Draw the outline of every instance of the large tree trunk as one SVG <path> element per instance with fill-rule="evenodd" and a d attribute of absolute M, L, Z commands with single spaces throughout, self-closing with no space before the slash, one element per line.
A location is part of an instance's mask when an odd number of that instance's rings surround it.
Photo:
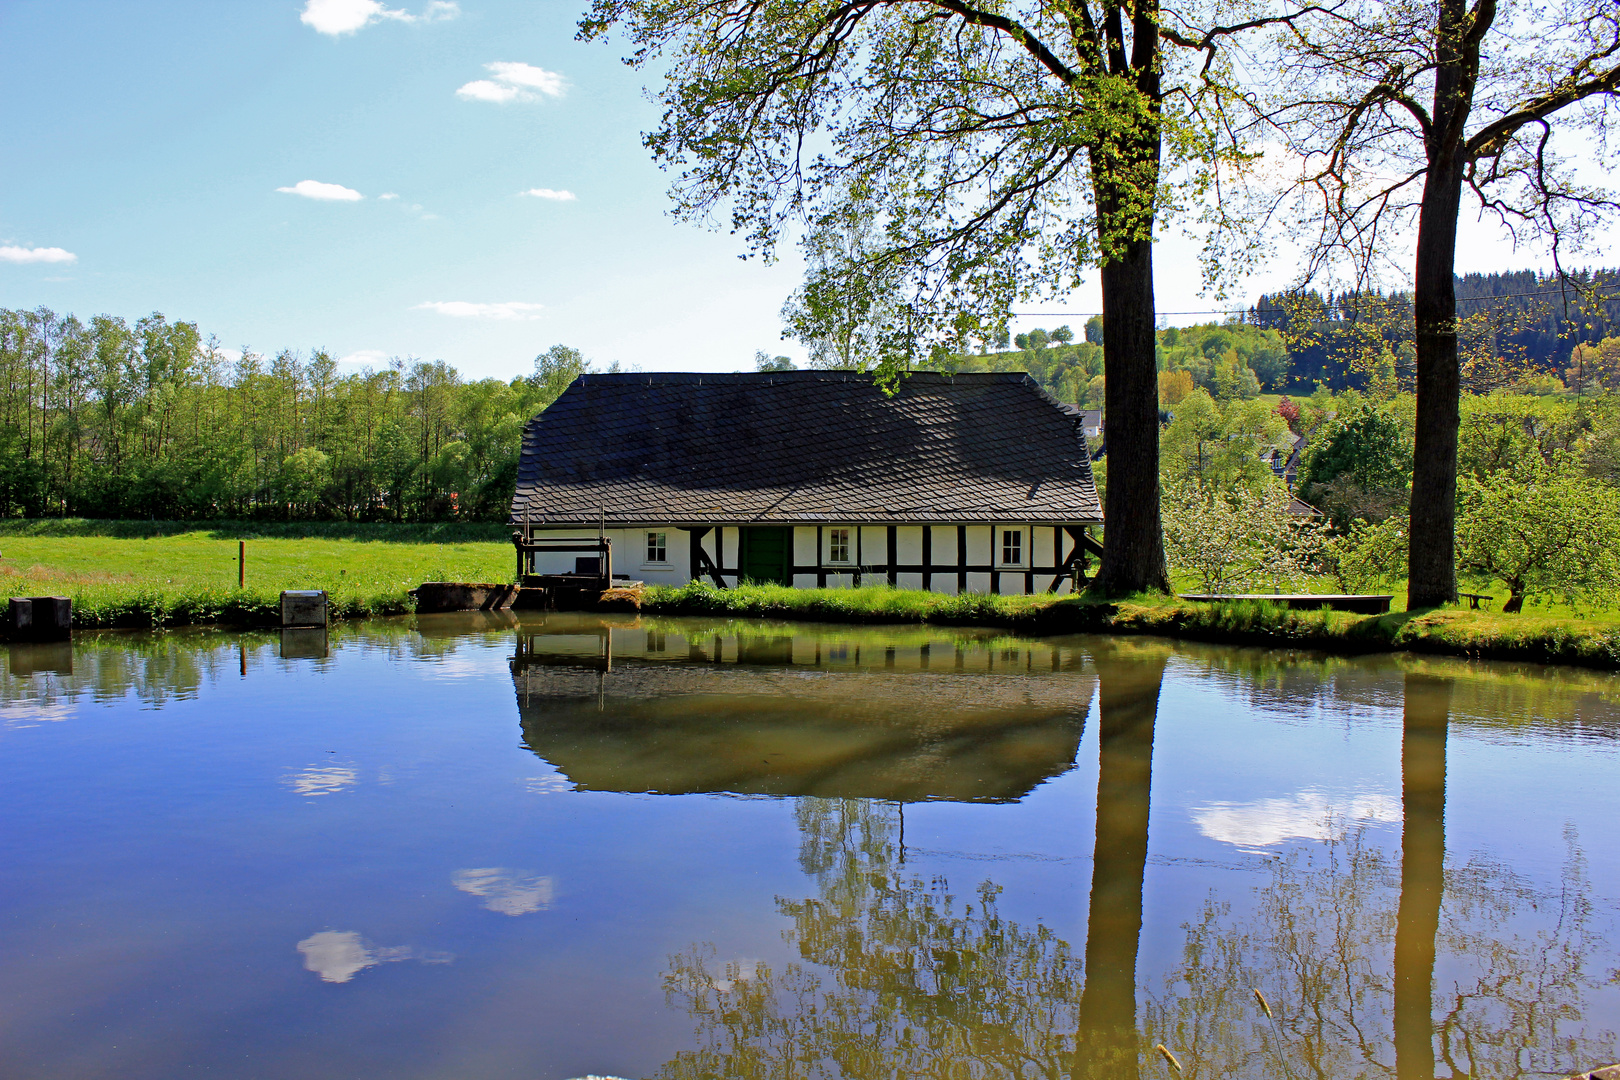
<path fill-rule="evenodd" d="M 1455 528 L 1460 379 L 1454 274 L 1458 214 L 1460 209 L 1463 163 L 1460 145 L 1444 158 L 1431 163 L 1426 179 L 1419 221 L 1414 286 L 1416 365 L 1416 401 L 1414 469 L 1410 514 L 1408 608 L 1436 607 L 1456 600 Z"/>
<path fill-rule="evenodd" d="M 1108 469 L 1104 521 L 1104 546 L 1097 582 L 1106 596 L 1120 596 L 1143 591 L 1170 591 L 1160 516 L 1158 403 L 1152 249 L 1151 238 L 1125 243 L 1119 256 L 1103 266 L 1100 273 L 1104 327 L 1105 401 L 1104 432 Z"/>

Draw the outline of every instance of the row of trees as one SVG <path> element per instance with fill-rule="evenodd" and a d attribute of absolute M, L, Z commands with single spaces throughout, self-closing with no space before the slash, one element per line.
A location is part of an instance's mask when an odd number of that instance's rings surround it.
<path fill-rule="evenodd" d="M 399 358 L 380 368 L 346 369 L 324 350 L 263 355 L 248 349 L 229 353 L 192 323 L 153 314 L 134 323 L 106 314 L 86 320 L 45 310 L 0 310 L 0 515 L 385 520 L 440 520 L 457 517 L 503 519 L 513 490 L 522 426 L 588 365 L 577 351 L 559 345 L 537 359 L 533 375 L 510 380 L 466 380 L 445 363 Z"/>
<path fill-rule="evenodd" d="M 787 327 L 819 353 L 874 356 L 890 375 L 924 357 L 966 353 L 965 340 L 995 341 L 1016 302 L 1069 291 L 1089 268 L 1099 273 L 1104 323 L 1104 394 L 1110 467 L 1101 586 L 1111 594 L 1169 587 L 1160 522 L 1153 235 L 1173 215 L 1208 225 L 1207 268 L 1217 283 L 1269 254 L 1275 227 L 1287 225 L 1306 250 L 1300 285 L 1340 270 L 1363 292 L 1396 257 L 1387 238 L 1415 235 L 1412 310 L 1416 428 L 1409 603 L 1423 607 L 1456 598 L 1454 544 L 1460 336 L 1454 277 L 1458 221 L 1465 189 L 1522 239 L 1550 239 L 1554 257 L 1616 204 L 1571 170 L 1563 154 L 1602 146 L 1620 84 L 1620 15 L 1607 0 L 1574 0 L 1548 8 L 1506 7 L 1493 0 L 1351 0 L 1326 6 L 1292 0 L 1235 13 L 1226 5 L 1132 0 L 983 3 L 967 0 L 866 0 L 785 5 L 762 0 L 595 0 L 579 31 L 588 40 L 619 29 L 632 43 L 631 66 L 665 71 L 662 121 L 645 142 L 675 172 L 676 214 L 702 219 L 724 206 L 753 251 L 768 256 L 789 230 L 803 230 L 809 271 Z"/>

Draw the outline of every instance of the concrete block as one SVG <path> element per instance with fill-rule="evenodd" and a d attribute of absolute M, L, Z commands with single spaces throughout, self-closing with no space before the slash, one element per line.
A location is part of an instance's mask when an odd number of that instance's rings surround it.
<path fill-rule="evenodd" d="M 29 598 L 11 597 L 9 601 L 6 615 L 5 630 L 10 640 L 21 641 L 31 640 L 33 623 L 32 602 Z"/>
<path fill-rule="evenodd" d="M 46 596 L 44 597 L 10 598 L 6 612 L 5 629 L 7 636 L 14 641 L 37 642 L 65 641 L 71 638 L 71 598 Z"/>
<path fill-rule="evenodd" d="M 326 591 L 321 590 L 295 590 L 281 592 L 281 622 L 283 627 L 326 627 L 328 620 Z"/>

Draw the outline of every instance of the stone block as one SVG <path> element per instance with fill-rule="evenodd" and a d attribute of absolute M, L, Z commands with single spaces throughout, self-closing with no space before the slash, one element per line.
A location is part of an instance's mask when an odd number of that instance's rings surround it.
<path fill-rule="evenodd" d="M 328 621 L 327 596 L 325 590 L 294 590 L 281 592 L 281 623 L 283 627 L 325 627 Z"/>

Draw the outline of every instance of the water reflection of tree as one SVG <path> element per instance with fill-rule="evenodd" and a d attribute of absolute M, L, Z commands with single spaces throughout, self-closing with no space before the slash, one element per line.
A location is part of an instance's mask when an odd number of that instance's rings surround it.
<path fill-rule="evenodd" d="M 1024 927 L 1003 917 L 997 907 L 998 886 L 986 882 L 970 902 L 952 895 L 945 880 L 909 875 L 899 861 L 896 808 L 863 800 L 802 799 L 798 805 L 802 866 L 818 883 L 817 897 L 779 902 L 805 964 L 790 963 L 778 974 L 762 965 L 752 972 L 715 965 L 712 950 L 698 948 L 673 958 L 666 979 L 667 994 L 698 1020 L 699 1047 L 678 1055 L 659 1073 L 670 1080 L 705 1077 L 1053 1077 L 1067 1074 L 1071 1065 L 1082 981 L 1078 961 L 1067 944 L 1043 926 Z"/>
<path fill-rule="evenodd" d="M 1432 1079 L 1442 1063 L 1452 1076 L 1521 1077 L 1575 1072 L 1613 1054 L 1614 1035 L 1584 1031 L 1585 996 L 1601 982 L 1589 959 L 1607 949 L 1594 924 L 1583 855 L 1571 834 L 1558 893 L 1546 897 L 1504 865 L 1480 859 L 1446 869 L 1444 819 L 1447 733 L 1452 692 L 1450 681 L 1412 673 L 1406 677 L 1402 754 L 1404 827 L 1398 864 L 1355 833 L 1278 861 L 1251 917 L 1233 920 L 1227 905 L 1212 900 L 1188 932 L 1182 965 L 1146 1010 L 1146 1037 L 1177 1048 L 1184 1076 L 1385 1077 Z"/>
<path fill-rule="evenodd" d="M 1588 995 L 1603 981 L 1592 960 L 1609 952 L 1595 925 L 1583 859 L 1572 835 L 1558 892 L 1547 896 L 1505 866 L 1481 859 L 1444 867 L 1444 766 L 1449 686 L 1416 674 L 1408 682 L 1403 754 L 1404 844 L 1398 861 L 1353 833 L 1275 861 L 1250 913 L 1235 919 L 1228 905 L 1212 900 L 1187 934 L 1183 962 L 1137 1016 L 1136 974 L 1154 709 L 1162 662 L 1110 668 L 1100 663 L 1100 806 L 1085 955 L 1043 926 L 1024 927 L 1001 916 L 991 881 L 964 902 L 942 877 L 923 879 L 904 866 L 896 807 L 860 800 L 800 800 L 801 865 L 817 886 L 814 897 L 778 900 L 800 958 L 780 969 L 718 962 L 711 947 L 696 947 L 672 959 L 665 990 L 697 1022 L 697 1047 L 677 1055 L 659 1074 L 665 1078 L 977 1077 L 1167 1077 L 1171 1066 L 1150 1049 L 1160 1042 L 1174 1051 L 1182 1077 L 1392 1077 L 1561 1075 L 1613 1055 L 1613 1035 L 1584 1031 Z"/>
<path fill-rule="evenodd" d="M 797 807 L 801 867 L 817 882 L 817 897 L 779 901 L 804 964 L 787 964 L 782 973 L 717 966 L 711 950 L 695 949 L 673 959 L 666 981 L 668 995 L 698 1019 L 699 1048 L 678 1055 L 660 1074 L 671 1079 L 692 1077 L 1107 1077 L 1122 1080 L 1139 1075 L 1136 1035 L 1136 954 L 1140 934 L 1154 722 L 1166 656 L 1160 649 L 1127 649 L 1098 656 L 1100 760 L 1096 843 L 1085 961 L 1045 926 L 1025 927 L 1003 918 L 996 903 L 1000 887 L 986 880 L 972 901 L 960 902 L 942 876 L 927 880 L 907 872 L 897 846 L 898 810 L 868 801 L 803 799 Z"/>

